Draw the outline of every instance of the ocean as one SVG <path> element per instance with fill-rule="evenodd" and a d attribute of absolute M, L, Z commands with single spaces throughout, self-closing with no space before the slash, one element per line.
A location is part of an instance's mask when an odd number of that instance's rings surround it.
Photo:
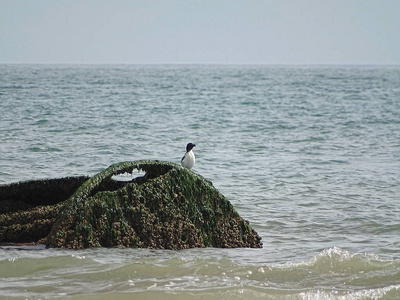
<path fill-rule="evenodd" d="M 193 171 L 212 181 L 215 186 L 262 237 L 263 249 L 194 249 L 178 251 L 140 249 L 106 248 L 80 250 L 48 249 L 42 246 L 0 247 L 0 299 L 400 299 L 400 66 L 278 66 L 256 65 L 23 65 L 2 64 L 0 68 L 0 184 L 36 179 L 96 174 L 113 163 L 145 159 L 156 159 L 179 163 L 188 142 L 195 143 L 196 162 Z"/>

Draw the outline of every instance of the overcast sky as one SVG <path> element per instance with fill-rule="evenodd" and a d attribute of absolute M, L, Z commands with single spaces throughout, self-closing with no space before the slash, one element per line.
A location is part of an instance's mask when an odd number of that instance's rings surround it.
<path fill-rule="evenodd" d="M 209 63 L 316 64 L 400 64 L 400 0 L 225 0 L 168 0 L 162 1 L 142 0 L 115 0 L 109 1 L 69 0 L 0 0 L 0 63 Z"/>

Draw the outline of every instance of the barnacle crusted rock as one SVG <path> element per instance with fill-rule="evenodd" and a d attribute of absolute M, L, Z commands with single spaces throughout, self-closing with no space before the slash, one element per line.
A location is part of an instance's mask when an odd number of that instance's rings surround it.
<path fill-rule="evenodd" d="M 158 249 L 183 249 L 197 247 L 223 247 L 227 248 L 242 247 L 262 247 L 261 239 L 246 220 L 242 219 L 227 199 L 207 180 L 201 176 L 176 164 L 151 160 L 116 163 L 105 170 L 85 181 L 67 200 L 52 205 L 52 213 L 57 213 L 56 217 L 45 223 L 46 229 L 51 221 L 51 228 L 47 236 L 40 240 L 50 247 L 62 247 L 78 249 L 92 247 L 112 247 L 116 246 L 153 248 Z M 128 181 L 119 181 L 112 176 L 125 173 L 133 173 L 134 170 L 143 170 L 146 174 Z"/>

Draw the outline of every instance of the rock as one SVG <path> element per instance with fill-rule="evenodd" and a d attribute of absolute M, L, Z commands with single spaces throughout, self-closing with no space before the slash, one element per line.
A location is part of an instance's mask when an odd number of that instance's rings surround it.
<path fill-rule="evenodd" d="M 33 242 L 45 243 L 48 247 L 63 247 L 77 249 L 92 247 L 113 247 L 117 246 L 162 249 L 183 249 L 197 247 L 222 247 L 226 248 L 245 247 L 262 248 L 261 239 L 245 220 L 241 218 L 227 199 L 207 180 L 201 176 L 176 164 L 167 162 L 146 160 L 114 164 L 105 170 L 83 182 L 83 178 L 69 178 L 46 182 L 54 194 L 54 198 L 45 196 L 42 200 L 35 196 L 31 202 L 26 195 L 23 199 L 16 197 L 18 193 L 14 192 L 13 196 L 4 197 L 3 187 L 0 187 L 0 204 L 13 202 L 9 199 L 18 200 L 24 210 L 6 210 L 0 217 L 0 243 Z M 134 170 L 144 170 L 146 174 L 128 181 L 116 181 L 112 176 L 125 173 L 133 173 Z M 63 187 L 61 196 L 50 185 L 56 184 Z M 36 182 L 35 186 L 39 188 L 40 184 Z M 38 196 L 41 191 L 34 191 Z"/>
<path fill-rule="evenodd" d="M 0 242 L 2 245 L 15 243 L 22 244 L 36 242 L 47 237 L 58 213 L 62 206 L 62 202 L 68 199 L 75 191 L 80 186 L 90 177 L 72 177 L 57 179 L 39 180 L 27 181 L 0 186 Z"/>

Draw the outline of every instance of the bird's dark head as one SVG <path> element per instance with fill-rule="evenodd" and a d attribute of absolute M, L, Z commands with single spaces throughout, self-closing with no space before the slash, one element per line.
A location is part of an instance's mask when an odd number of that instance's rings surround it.
<path fill-rule="evenodd" d="M 186 147 L 186 152 L 188 152 L 193 149 L 193 147 L 197 146 L 196 145 L 192 143 L 188 143 Z"/>

